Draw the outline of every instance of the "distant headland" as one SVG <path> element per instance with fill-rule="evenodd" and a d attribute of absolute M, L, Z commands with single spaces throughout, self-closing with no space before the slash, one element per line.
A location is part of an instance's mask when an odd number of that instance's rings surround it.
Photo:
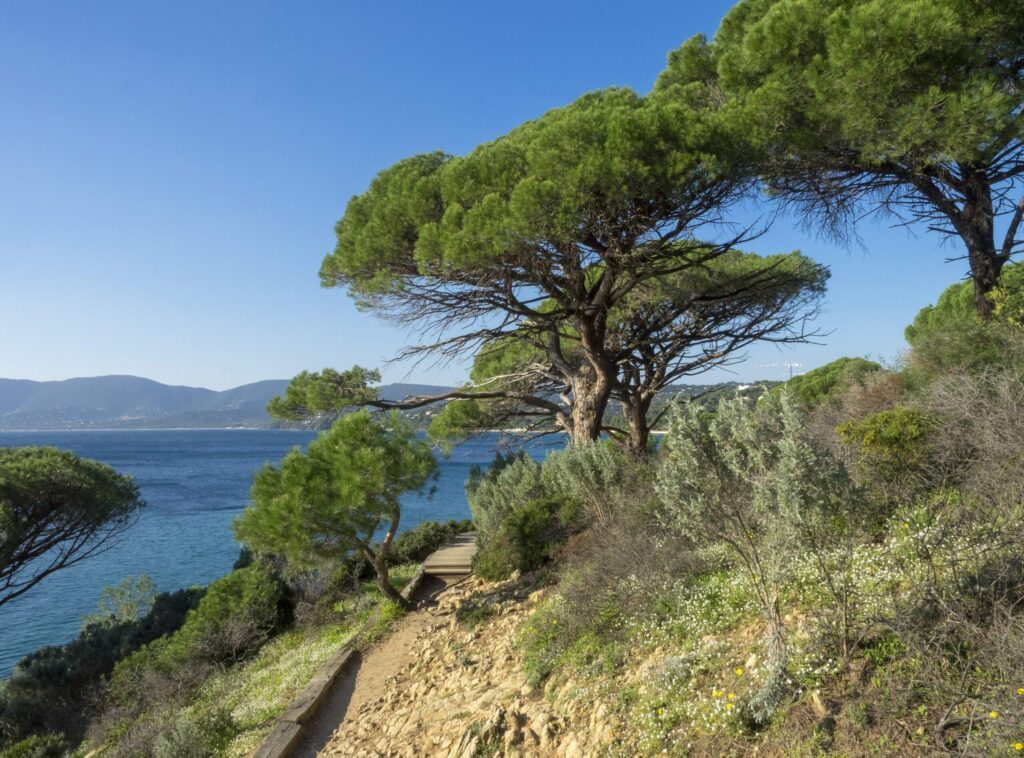
<path fill-rule="evenodd" d="M 266 413 L 267 401 L 283 392 L 289 381 L 285 379 L 260 381 L 221 391 L 192 387 L 167 385 L 150 379 L 127 375 L 74 378 L 60 381 L 37 381 L 0 378 L 0 431 L 49 430 L 188 428 L 271 428 L 281 426 Z M 449 387 L 396 383 L 379 387 L 384 399 L 399 399 L 410 395 L 433 394 L 446 391 Z"/>

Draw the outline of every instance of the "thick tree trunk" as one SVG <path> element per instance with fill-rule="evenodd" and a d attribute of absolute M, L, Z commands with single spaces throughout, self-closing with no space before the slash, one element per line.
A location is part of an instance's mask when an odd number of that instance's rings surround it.
<path fill-rule="evenodd" d="M 625 407 L 628 430 L 627 450 L 634 456 L 642 460 L 647 459 L 651 430 L 648 418 L 648 414 L 652 398 L 643 396 L 633 398 L 631 402 Z"/>
<path fill-rule="evenodd" d="M 1008 257 L 995 245 L 994 210 L 989 180 L 983 169 L 965 170 L 964 175 L 969 178 L 964 187 L 964 200 L 958 223 L 954 222 L 954 226 L 966 245 L 969 267 L 974 286 L 974 302 L 982 321 L 989 321 L 995 311 L 989 296 L 998 285 L 1002 268 Z"/>
<path fill-rule="evenodd" d="M 585 375 L 574 380 L 572 386 L 573 391 L 571 444 L 578 445 L 597 441 L 600 436 L 604 415 L 608 404 L 613 381 L 610 375 L 591 370 Z"/>
<path fill-rule="evenodd" d="M 996 250 L 993 241 L 990 245 L 973 237 L 966 240 L 971 275 L 974 286 L 974 302 L 979 314 L 984 321 L 989 321 L 994 313 L 994 305 L 989 297 L 999 284 L 1000 276 L 1004 261 Z"/>

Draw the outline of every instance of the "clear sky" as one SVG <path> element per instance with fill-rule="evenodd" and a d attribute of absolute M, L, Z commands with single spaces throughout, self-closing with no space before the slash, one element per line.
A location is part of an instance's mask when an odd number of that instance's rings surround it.
<path fill-rule="evenodd" d="M 354 308 L 342 290 L 319 288 L 318 264 L 334 243 L 333 227 L 349 197 L 364 190 L 376 172 L 411 154 L 438 149 L 459 154 L 589 90 L 618 84 L 648 92 L 669 51 L 694 33 L 712 34 L 731 2 L 452 2 L 105 2 L 0 2 L 0 377 L 46 380 L 119 373 L 217 389 L 327 366 L 381 366 L 410 338 Z M 787 359 L 811 368 L 845 354 L 891 359 L 903 348 L 902 330 L 919 308 L 964 274 L 964 262 L 943 263 L 953 253 L 932 236 L 865 222 L 862 248 L 841 249 L 783 219 L 750 249 L 766 253 L 798 248 L 830 266 L 833 274 L 820 328 L 831 333 L 820 346 L 754 348 L 746 364 L 714 378 L 784 378 Z M 465 366 L 417 367 L 384 366 L 385 381 L 458 382 Z"/>

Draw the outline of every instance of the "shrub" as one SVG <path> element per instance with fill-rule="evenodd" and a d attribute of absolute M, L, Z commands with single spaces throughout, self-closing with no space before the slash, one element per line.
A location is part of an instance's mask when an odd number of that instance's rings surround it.
<path fill-rule="evenodd" d="M 180 628 L 189 612 L 197 607 L 204 591 L 197 587 L 157 595 L 149 612 L 138 620 L 86 625 L 75 640 L 63 646 L 41 648 L 20 661 L 0 691 L 0 741 L 14 741 L 33 734 L 52 733 L 66 735 L 71 742 L 77 742 L 84 733 L 88 708 L 94 695 L 117 662 L 147 644 Z"/>
<path fill-rule="evenodd" d="M 673 415 L 657 483 L 668 527 L 677 530 L 702 547 L 727 547 L 739 562 L 765 614 L 769 629 L 767 669 L 780 678 L 787 657 L 779 595 L 798 557 L 807 552 L 820 556 L 821 579 L 841 608 L 850 605 L 851 560 L 835 563 L 824 560 L 838 546 L 849 545 L 857 519 L 861 516 L 857 494 L 841 466 L 827 454 L 812 447 L 803 436 L 802 420 L 787 394 L 765 397 L 757 406 L 741 398 L 723 402 L 713 417 L 689 404 L 679 407 Z M 769 710 L 769 701 L 777 703 L 777 682 L 769 681 L 771 692 L 766 692 L 757 713 L 759 719 Z M 849 640 L 850 630 L 844 627 L 844 642 Z"/>
<path fill-rule="evenodd" d="M 486 544 L 516 506 L 544 496 L 545 492 L 541 478 L 541 466 L 522 451 L 507 455 L 497 454 L 494 461 L 486 471 L 473 467 L 466 485 L 467 497 L 480 545 Z"/>
<path fill-rule="evenodd" d="M 541 482 L 546 493 L 556 493 L 566 500 L 577 504 L 579 508 L 603 522 L 609 520 L 616 504 L 630 497 L 642 497 L 650 478 L 650 468 L 609 441 L 572 446 L 550 454 L 541 467 Z"/>
<path fill-rule="evenodd" d="M 30 737 L 4 748 L 0 748 L 0 758 L 60 758 L 69 752 L 69 746 L 62 736 L 55 734 L 43 734 Z"/>
<path fill-rule="evenodd" d="M 936 477 L 931 465 L 929 440 L 936 427 L 935 421 L 919 410 L 905 406 L 897 406 L 891 409 L 870 414 L 862 419 L 849 421 L 837 427 L 836 431 L 841 441 L 854 449 L 853 471 L 858 481 L 886 499 L 893 501 L 904 500 L 928 489 Z"/>
<path fill-rule="evenodd" d="M 255 651 L 282 621 L 282 588 L 280 582 L 259 565 L 253 565 L 233 572 L 210 584 L 198 607 L 190 611 L 183 626 L 173 634 L 150 643 L 117 664 L 112 679 L 112 691 L 119 702 L 146 701 L 150 694 L 144 688 L 153 684 L 153 674 L 167 674 L 174 680 L 179 674 L 190 673 L 191 664 L 199 664 L 198 670 L 186 679 L 201 678 L 206 667 L 234 663 Z M 171 688 L 178 691 L 187 688 L 182 685 Z"/>
<path fill-rule="evenodd" d="M 940 295 L 937 302 L 922 309 L 905 331 L 906 340 L 911 346 L 911 370 L 921 384 L 934 377 L 957 370 L 975 371 L 998 366 L 1009 366 L 1020 362 L 1019 339 L 1019 306 L 1024 290 L 1024 264 L 1014 263 L 1003 267 L 999 289 L 995 293 L 997 317 L 988 323 L 982 322 L 973 301 L 973 285 L 969 282 L 960 282 L 949 287 Z"/>
<path fill-rule="evenodd" d="M 1003 508 L 1024 502 L 1024 419 L 1024 368 L 994 368 L 974 373 L 957 372 L 933 381 L 917 400 L 921 408 L 937 425 L 929 439 L 930 447 L 943 474 L 966 493 L 981 499 L 987 506 Z"/>
<path fill-rule="evenodd" d="M 119 585 L 106 587 L 102 592 L 97 612 L 84 617 L 82 621 L 83 628 L 93 625 L 113 625 L 137 620 L 151 610 L 156 598 L 155 585 L 148 575 L 143 574 L 138 577 L 127 576 Z"/>
<path fill-rule="evenodd" d="M 484 579 L 497 580 L 506 578 L 517 570 L 524 572 L 539 568 L 557 554 L 565 533 L 561 516 L 566 502 L 557 498 L 547 497 L 530 500 L 511 511 L 485 542 L 480 543 L 474 562 L 474 571 Z"/>
<path fill-rule="evenodd" d="M 883 370 L 881 364 L 862 358 L 843 357 L 791 379 L 773 390 L 773 394 L 789 393 L 804 409 L 810 409 L 823 404 L 835 401 L 842 391 L 855 384 L 861 384 L 869 375 Z"/>
<path fill-rule="evenodd" d="M 194 716 L 185 712 L 170 721 L 152 740 L 152 755 L 156 758 L 204 758 L 211 755 L 216 755 L 224 745 L 227 736 L 233 728 L 233 720 L 229 711 L 219 708 L 211 713 L 204 713 Z"/>

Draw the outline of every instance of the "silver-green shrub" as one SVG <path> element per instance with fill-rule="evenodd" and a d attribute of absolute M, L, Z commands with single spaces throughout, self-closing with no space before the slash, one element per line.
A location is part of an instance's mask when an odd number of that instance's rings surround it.
<path fill-rule="evenodd" d="M 541 478 L 544 488 L 550 493 L 575 502 L 602 522 L 607 520 L 615 508 L 616 503 L 626 498 L 645 498 L 651 477 L 650 468 L 620 448 L 609 442 L 593 442 L 586 444 L 574 445 L 553 453 L 544 461 Z"/>
<path fill-rule="evenodd" d="M 848 639 L 852 579 L 844 545 L 851 547 L 861 498 L 841 466 L 827 454 L 812 447 L 805 438 L 801 416 L 788 395 L 766 396 L 758 404 L 742 398 L 723 401 L 713 415 L 690 403 L 674 409 L 655 485 L 662 504 L 666 527 L 678 531 L 700 548 L 727 546 L 738 561 L 749 580 L 768 621 L 768 676 L 763 693 L 757 693 L 751 717 L 764 724 L 781 697 L 786 655 L 780 592 L 797 557 L 810 553 L 816 556 L 821 578 L 838 602 L 847 604 L 841 611 L 844 639 Z"/>
<path fill-rule="evenodd" d="M 499 454 L 495 461 L 486 471 L 474 470 L 466 484 L 467 498 L 480 545 L 485 544 L 497 531 L 500 526 L 518 505 L 523 505 L 546 495 L 541 477 L 541 465 L 524 453 L 520 452 L 506 456 Z"/>

